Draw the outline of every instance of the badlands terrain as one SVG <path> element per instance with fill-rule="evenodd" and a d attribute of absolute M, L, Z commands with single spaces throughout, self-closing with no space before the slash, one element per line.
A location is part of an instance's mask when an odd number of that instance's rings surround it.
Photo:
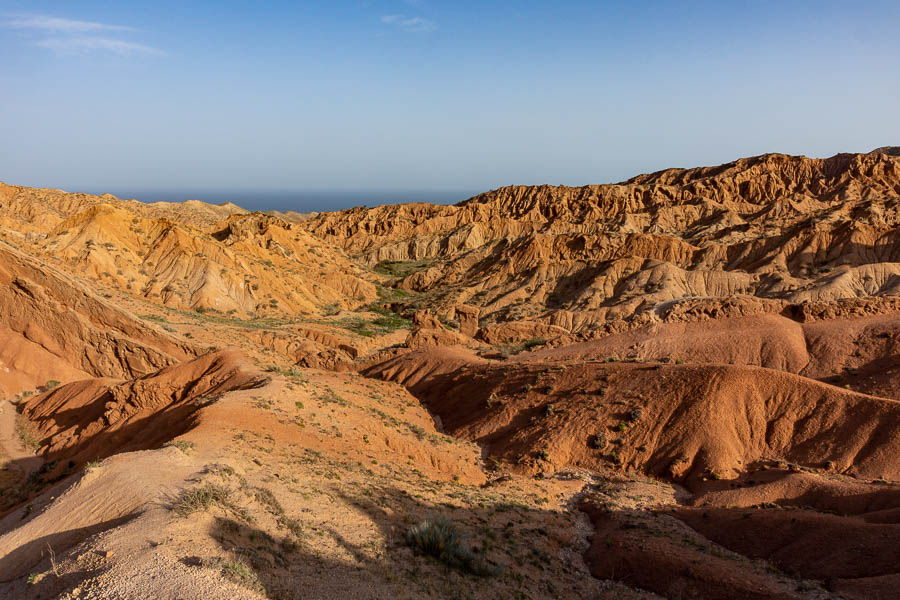
<path fill-rule="evenodd" d="M 0 184 L 0 597 L 13 599 L 508 598 L 890 599 L 900 586 L 900 148 L 818 159 L 769 153 L 714 167 L 664 170 L 611 185 L 506 187 L 452 205 L 407 204 L 315 214 L 249 212 L 233 204 L 155 203 Z"/>

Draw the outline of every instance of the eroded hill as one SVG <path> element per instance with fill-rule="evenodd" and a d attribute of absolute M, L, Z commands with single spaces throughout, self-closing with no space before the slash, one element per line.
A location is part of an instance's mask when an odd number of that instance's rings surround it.
<path fill-rule="evenodd" d="M 896 546 L 900 508 L 900 268 L 897 243 L 900 160 L 894 147 L 819 159 L 771 154 L 707 168 L 665 170 L 608 186 L 500 188 L 454 206 L 411 204 L 310 215 L 249 213 L 234 205 L 158 204 L 0 185 L 0 393 L 0 580 L 0 595 L 13 598 L 571 598 L 892 599 L 900 582 Z"/>
<path fill-rule="evenodd" d="M 573 188 L 548 186 L 503 188 L 477 196 L 456 206 L 399 205 L 321 214 L 304 224 L 315 234 L 360 256 L 369 265 L 417 261 L 418 271 L 402 276 L 401 288 L 433 295 L 442 311 L 462 302 L 480 307 L 484 318 L 502 320 L 536 318 L 582 331 L 594 329 L 608 319 L 652 318 L 685 298 L 746 296 L 794 302 L 897 295 L 897 230 L 900 192 L 900 158 L 882 152 L 817 159 L 772 154 L 736 161 L 716 168 L 672 169 L 616 184 Z"/>
<path fill-rule="evenodd" d="M 122 201 L 108 195 L 102 197 L 0 185 L 0 224 L 5 225 L 3 235 L 6 241 L 56 263 L 66 269 L 102 284 L 169 307 L 205 311 L 240 317 L 320 313 L 325 306 L 351 307 L 377 299 L 375 283 L 340 251 L 317 240 L 296 225 L 275 216 L 247 212 L 232 206 L 214 206 L 194 201 L 183 204 L 160 203 L 145 205 L 136 201 Z"/>

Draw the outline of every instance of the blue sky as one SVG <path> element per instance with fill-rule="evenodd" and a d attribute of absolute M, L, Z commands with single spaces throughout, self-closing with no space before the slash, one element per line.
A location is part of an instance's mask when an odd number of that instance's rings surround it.
<path fill-rule="evenodd" d="M 900 144 L 900 75 L 900 2 L 597 2 L 384 0 L 315 2 L 0 2 L 0 180 L 15 184 L 79 189 L 386 190 L 485 190 L 509 184 L 581 184 L 610 182 L 671 166 L 714 164 L 769 151 L 820 156 Z"/>

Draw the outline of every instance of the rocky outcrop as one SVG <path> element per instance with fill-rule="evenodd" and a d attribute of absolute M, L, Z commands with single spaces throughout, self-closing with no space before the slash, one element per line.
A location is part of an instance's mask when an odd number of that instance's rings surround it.
<path fill-rule="evenodd" d="M 616 184 L 578 187 L 552 186 L 512 186 L 488 192 L 454 206 L 397 205 L 320 214 L 302 224 L 313 234 L 358 255 L 366 263 L 436 259 L 430 268 L 408 275 L 398 287 L 432 295 L 436 311 L 449 315 L 457 304 L 479 307 L 481 317 L 496 320 L 549 320 L 556 311 L 581 312 L 578 329 L 582 333 L 605 322 L 657 314 L 685 301 L 741 295 L 790 303 L 829 301 L 863 297 L 900 295 L 900 159 L 888 149 L 866 154 L 841 154 L 824 160 L 770 153 L 714 167 L 664 170 Z"/>
<path fill-rule="evenodd" d="M 462 345 L 468 342 L 468 338 L 460 333 L 446 329 L 440 321 L 429 311 L 423 310 L 415 313 L 413 320 L 413 326 L 406 340 L 407 347 L 411 349 L 418 349 L 430 347 Z"/>
<path fill-rule="evenodd" d="M 459 332 L 469 337 L 475 337 L 479 328 L 479 318 L 480 308 L 467 305 L 457 305 L 455 309 L 459 324 Z"/>
<path fill-rule="evenodd" d="M 248 333 L 247 337 L 289 359 L 298 366 L 331 370 L 343 370 L 351 368 L 353 362 L 360 354 L 360 350 L 334 334 L 308 328 L 300 328 L 294 331 L 271 331 Z"/>

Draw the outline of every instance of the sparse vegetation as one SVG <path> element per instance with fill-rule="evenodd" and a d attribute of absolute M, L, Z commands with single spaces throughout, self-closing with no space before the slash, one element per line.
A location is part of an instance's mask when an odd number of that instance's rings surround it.
<path fill-rule="evenodd" d="M 234 501 L 232 491 L 221 485 L 210 483 L 206 483 L 201 486 L 182 490 L 173 503 L 172 510 L 180 517 L 185 517 L 195 512 L 208 510 L 211 506 L 217 506 L 246 522 L 253 522 L 247 510 L 237 505 Z"/>
<path fill-rule="evenodd" d="M 414 261 L 382 261 L 375 265 L 373 269 L 376 273 L 397 278 L 404 278 L 416 272 L 432 267 L 436 263 L 436 259 L 426 258 Z"/>
<path fill-rule="evenodd" d="M 265 587 L 262 583 L 251 565 L 242 558 L 233 556 L 228 559 L 224 559 L 220 557 L 183 559 L 182 561 L 195 566 L 199 566 L 219 570 L 224 577 L 238 584 L 255 591 L 265 593 Z"/>
<path fill-rule="evenodd" d="M 590 443 L 591 447 L 595 449 L 605 449 L 609 442 L 607 436 L 603 433 L 599 433 L 591 437 Z"/>
<path fill-rule="evenodd" d="M 372 325 L 379 329 L 389 332 L 398 329 L 408 329 L 411 325 L 411 321 L 377 304 L 373 304 L 368 307 L 368 311 L 375 312 L 381 316 L 372 321 Z"/>
<path fill-rule="evenodd" d="M 169 442 L 164 445 L 167 447 L 176 447 L 182 452 L 186 454 L 195 447 L 195 443 L 185 440 L 175 440 Z"/>
<path fill-rule="evenodd" d="M 42 391 L 49 391 L 54 389 L 60 386 L 61 382 L 57 380 L 52 379 L 45 382 L 45 383 L 42 387 Z"/>
<path fill-rule="evenodd" d="M 407 319 L 390 311 L 380 307 L 372 308 L 372 311 L 382 315 L 371 321 L 358 317 L 354 317 L 342 319 L 339 324 L 346 329 L 364 337 L 373 337 L 377 335 L 386 335 L 398 329 L 407 329 L 411 326 L 411 322 Z"/>
<path fill-rule="evenodd" d="M 416 553 L 433 557 L 452 568 L 480 576 L 489 576 L 499 574 L 500 568 L 487 564 L 484 558 L 478 556 L 465 547 L 463 536 L 453 523 L 443 517 L 434 517 L 425 520 L 409 528 L 406 533 L 406 542 Z"/>
<path fill-rule="evenodd" d="M 529 350 L 536 347 L 545 345 L 548 341 L 543 337 L 534 337 L 524 342 L 524 349 Z"/>
<path fill-rule="evenodd" d="M 232 580 L 240 584 L 255 590 L 261 590 L 263 587 L 254 571 L 245 563 L 238 561 L 233 561 L 224 564 L 222 568 L 223 575 Z"/>
<path fill-rule="evenodd" d="M 90 538 L 61 557 L 62 581 L 53 582 L 54 550 L 31 544 L 36 574 L 19 568 L 12 589 L 46 596 L 116 562 L 135 559 L 134 577 L 159 570 L 139 562 L 162 554 L 143 552 L 102 562 L 130 547 L 165 544 L 164 555 L 213 570 L 227 597 L 231 580 L 278 599 L 286 594 L 509 598 L 631 596 L 631 584 L 671 595 L 672 573 L 682 584 L 676 592 L 697 596 L 722 567 L 725 581 L 790 595 L 811 587 L 794 579 L 803 565 L 764 581 L 769 556 L 745 560 L 729 545 L 795 516 L 802 535 L 814 510 L 842 518 L 846 502 L 828 500 L 829 490 L 889 492 L 894 465 L 881 454 L 880 429 L 866 430 L 873 452 L 847 454 L 845 434 L 861 436 L 853 427 L 827 429 L 814 411 L 831 410 L 842 423 L 858 404 L 877 422 L 896 391 L 880 370 L 890 367 L 897 335 L 891 318 L 900 303 L 889 295 L 890 271 L 831 253 L 842 277 L 828 284 L 847 301 L 814 300 L 820 291 L 791 276 L 775 288 L 766 262 L 794 233 L 788 222 L 811 205 L 877 226 L 857 240 L 864 251 L 897 212 L 871 192 L 871 214 L 842 202 L 798 202 L 774 213 L 784 238 L 753 242 L 756 216 L 769 214 L 754 184 L 716 187 L 725 203 L 733 192 L 741 215 L 711 209 L 695 188 L 686 212 L 680 174 L 658 187 L 650 176 L 622 197 L 612 187 L 575 189 L 547 188 L 498 192 L 456 208 L 419 206 L 320 215 L 232 214 L 225 232 L 213 232 L 232 209 L 124 203 L 95 227 L 80 200 L 29 224 L 21 245 L 50 266 L 42 279 L 24 272 L 9 295 L 40 306 L 42 294 L 56 300 L 47 312 L 72 312 L 84 327 L 73 328 L 28 310 L 34 340 L 74 352 L 44 366 L 32 346 L 5 361 L 10 394 L 25 385 L 44 393 L 4 415 L 24 444 L 46 456 L 10 458 L 0 474 L 0 511 L 12 525 L 50 524 L 39 544 L 56 539 L 52 520 L 81 501 L 91 505 L 101 485 L 113 498 L 130 474 L 149 478 L 133 502 L 155 502 L 159 489 L 172 489 L 165 528 L 146 520 Z M 766 391 L 743 399 L 762 427 L 779 418 L 778 443 L 760 455 L 752 440 L 771 432 L 735 432 L 728 398 L 760 375 L 718 362 L 746 363 L 744 338 L 743 315 L 818 333 L 824 342 L 806 348 L 817 378 L 837 388 L 799 377 L 768 378 Z M 434 342 L 459 346 L 395 353 L 416 309 L 428 309 L 446 329 L 480 328 L 473 341 L 442 332 Z M 821 478 L 825 492 L 785 507 L 772 484 L 802 471 L 802 482 Z M 861 316 L 867 324 L 838 345 L 825 344 L 831 318 Z M 133 208 L 146 216 L 147 235 L 112 235 L 116 220 Z M 76 239 L 55 242 L 38 230 L 61 217 L 78 224 Z M 691 528 L 681 518 L 679 481 L 699 475 L 708 483 L 692 487 Z M 52 391 L 79 369 L 118 376 Z M 134 452 L 101 462 L 82 459 L 148 447 L 183 434 L 165 452 Z M 805 274 L 809 252 L 794 252 L 777 268 Z M 409 261 L 374 261 L 394 253 L 440 252 L 440 258 Z M 49 281 L 62 272 L 80 283 L 74 300 Z M 695 577 L 681 577 L 703 559 L 695 550 L 723 559 Z M 780 348 L 767 329 L 753 326 L 753 346 Z M 851 385 L 861 392 L 850 407 L 832 401 Z M 595 534 L 571 517 L 582 501 Z M 704 538 L 707 528 L 719 534 L 723 523 L 733 530 L 718 544 Z M 87 235 L 99 235 L 90 257 L 76 245 Z M 510 353 L 578 343 L 508 361 Z M 198 357 L 216 345 L 246 350 Z M 103 328 L 114 328 L 127 343 L 111 344 Z M 143 244 L 145 260 L 139 274 L 133 247 Z M 712 239 L 722 250 L 692 257 Z M 161 454 L 177 458 L 174 473 L 158 461 Z M 139 582 L 149 597 L 161 591 L 149 579 Z M 716 184 L 722 168 L 697 171 Z M 217 402 L 199 421 L 188 413 Z M 584 553 L 585 565 L 572 566 L 573 550 Z M 883 545 L 862 548 L 873 556 L 885 556 Z M 473 577 L 500 574 L 502 562 L 512 572 L 490 580 Z M 12 234 L 17 218 L 9 218 L 0 235 Z M 783 296 L 798 280 L 806 292 Z M 45 502 L 67 488 L 66 502 Z M 135 312 L 151 312 L 136 324 L 128 321 Z M 798 443 L 826 450 L 798 452 Z M 128 311 L 103 319 L 103 309 Z M 894 177 L 880 166 L 873 177 Z M 248 364 L 267 366 L 267 378 Z M 86 477 L 71 477 L 82 463 Z M 604 580 L 585 577 L 585 566 Z"/>
<path fill-rule="evenodd" d="M 31 423 L 22 415 L 16 415 L 15 430 L 23 446 L 32 452 L 37 452 L 41 446 L 40 441 Z"/>

